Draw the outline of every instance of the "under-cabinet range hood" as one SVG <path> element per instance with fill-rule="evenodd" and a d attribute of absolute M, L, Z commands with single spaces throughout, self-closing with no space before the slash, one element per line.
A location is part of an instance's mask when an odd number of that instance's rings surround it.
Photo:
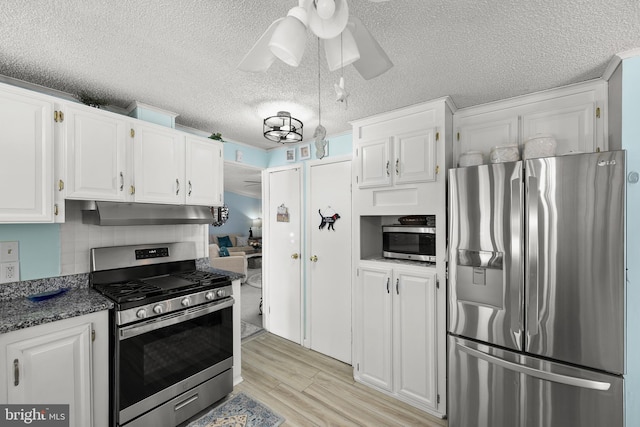
<path fill-rule="evenodd" d="M 90 208 L 82 210 L 82 223 L 87 224 L 106 226 L 152 225 L 185 224 L 210 224 L 214 222 L 210 207 L 204 206 L 178 205 L 172 205 L 137 203 L 103 202 L 98 201 L 91 204 Z"/>

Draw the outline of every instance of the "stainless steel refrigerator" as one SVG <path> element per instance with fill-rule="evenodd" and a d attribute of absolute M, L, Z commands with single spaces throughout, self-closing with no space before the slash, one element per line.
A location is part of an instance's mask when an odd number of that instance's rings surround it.
<path fill-rule="evenodd" d="M 613 151 L 554 157 L 453 169 L 449 176 L 449 258 L 448 311 L 449 427 L 615 427 L 623 425 L 624 351 L 624 255 L 625 151 Z"/>

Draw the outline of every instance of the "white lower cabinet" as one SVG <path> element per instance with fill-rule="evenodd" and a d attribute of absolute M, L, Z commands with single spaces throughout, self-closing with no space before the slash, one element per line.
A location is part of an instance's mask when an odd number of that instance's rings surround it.
<path fill-rule="evenodd" d="M 355 327 L 354 376 L 357 381 L 367 384 L 423 410 L 439 415 L 439 398 L 437 360 L 437 338 L 436 334 L 437 312 L 436 298 L 437 286 L 435 269 L 423 267 L 399 266 L 390 267 L 388 263 L 367 262 L 359 265 L 355 293 Z"/>
<path fill-rule="evenodd" d="M 108 344 L 107 311 L 99 312 L 28 328 L 0 335 L 0 345 L 2 349 L 2 362 L 5 367 L 2 372 L 4 386 L 0 392 L 0 402 L 11 404 L 69 404 L 69 422 L 70 427 L 99 426 L 108 426 Z"/>

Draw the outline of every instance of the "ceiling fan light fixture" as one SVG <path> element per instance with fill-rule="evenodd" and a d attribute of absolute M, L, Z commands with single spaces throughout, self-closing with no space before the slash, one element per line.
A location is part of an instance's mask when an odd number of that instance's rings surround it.
<path fill-rule="evenodd" d="M 353 35 L 360 52 L 360 58 L 352 64 L 365 80 L 369 80 L 382 74 L 392 68 L 393 64 L 383 49 L 357 17 L 353 16 L 350 19 L 350 24 L 353 23 Z"/>
<path fill-rule="evenodd" d="M 268 46 L 273 34 L 281 21 L 282 21 L 286 18 L 279 18 L 271 24 L 265 32 L 244 57 L 238 66 L 238 69 L 249 72 L 266 72 L 276 58 L 269 48 Z"/>
<path fill-rule="evenodd" d="M 333 12 L 328 19 L 323 18 L 319 13 L 325 13 L 325 10 L 321 11 L 317 8 L 323 3 L 314 1 L 309 8 L 308 21 L 308 26 L 315 35 L 323 39 L 330 39 L 339 35 L 345 28 L 348 22 L 349 16 L 348 8 L 346 0 L 331 0 L 334 4 L 335 8 Z"/>
<path fill-rule="evenodd" d="M 348 27 L 340 35 L 332 39 L 323 40 L 326 58 L 329 70 L 334 71 L 340 68 L 348 65 L 360 59 L 360 53 L 357 45 L 352 33 Z"/>
<path fill-rule="evenodd" d="M 317 12 L 320 17 L 321 18 L 326 20 L 332 17 L 335 11 L 336 7 L 334 0 L 315 0 Z"/>
<path fill-rule="evenodd" d="M 287 17 L 280 22 L 274 32 L 268 44 L 270 52 L 288 65 L 296 67 L 300 64 L 304 51 L 306 39 L 306 33 L 308 18 L 307 11 L 303 8 L 298 6 L 291 9 L 288 13 Z"/>
<path fill-rule="evenodd" d="M 303 138 L 303 123 L 298 119 L 291 117 L 290 113 L 286 111 L 279 111 L 276 116 L 271 116 L 264 119 L 263 124 L 263 134 L 266 139 L 283 144 L 300 142 Z"/>

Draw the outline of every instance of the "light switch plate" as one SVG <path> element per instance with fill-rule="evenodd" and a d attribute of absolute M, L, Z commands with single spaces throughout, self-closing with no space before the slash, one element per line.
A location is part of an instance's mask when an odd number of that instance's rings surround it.
<path fill-rule="evenodd" d="M 0 263 L 19 261 L 19 250 L 18 241 L 7 241 L 3 242 L 0 242 Z"/>

